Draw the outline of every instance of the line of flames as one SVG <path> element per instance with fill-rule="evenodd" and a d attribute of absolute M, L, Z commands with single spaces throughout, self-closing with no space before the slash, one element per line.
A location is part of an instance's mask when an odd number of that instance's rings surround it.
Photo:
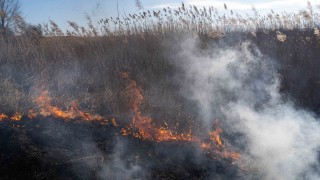
<path fill-rule="evenodd" d="M 121 73 L 122 78 L 126 79 L 126 87 L 124 92 L 129 101 L 129 106 L 134 113 L 131 124 L 127 127 L 121 129 L 121 133 L 124 137 L 129 135 L 144 140 L 148 140 L 157 142 L 172 141 L 191 142 L 197 145 L 206 152 L 214 152 L 216 158 L 218 156 L 225 158 L 230 159 L 234 162 L 241 157 L 239 153 L 233 152 L 229 152 L 226 146 L 224 145 L 220 135 L 223 129 L 219 127 L 207 134 L 210 141 L 203 140 L 202 138 L 192 135 L 191 130 L 187 133 L 178 133 L 170 130 L 166 127 L 155 127 L 153 124 L 153 119 L 143 115 L 140 111 L 140 106 L 144 98 L 142 89 L 137 84 L 134 80 L 130 79 L 128 73 Z M 57 118 L 66 120 L 66 121 L 75 119 L 85 121 L 98 121 L 102 124 L 110 123 L 114 126 L 119 126 L 114 118 L 109 121 L 101 116 L 81 111 L 80 107 L 76 101 L 71 102 L 69 107 L 66 111 L 57 106 L 52 105 L 52 99 L 49 94 L 49 90 L 44 90 L 33 100 L 39 109 L 40 110 L 29 110 L 27 116 L 32 119 L 38 116 L 48 117 L 51 116 Z M 11 116 L 4 114 L 0 114 L 0 121 L 7 119 L 14 121 L 20 121 L 23 116 L 21 113 L 16 113 Z"/>
<path fill-rule="evenodd" d="M 107 119 L 104 119 L 102 116 L 93 114 L 86 112 L 81 111 L 80 107 L 76 101 L 72 101 L 67 109 L 68 110 L 63 110 L 63 109 L 57 106 L 52 105 L 52 99 L 49 94 L 49 90 L 44 90 L 40 92 L 40 94 L 34 100 L 34 101 L 38 108 L 38 110 L 29 110 L 27 114 L 28 118 L 32 119 L 38 116 L 47 117 L 51 116 L 56 118 L 63 119 L 66 121 L 76 119 L 84 121 L 99 121 L 104 124 L 109 122 Z M 0 114 L 0 121 L 3 120 L 7 119 L 15 121 L 20 121 L 24 115 L 20 113 L 15 113 L 15 114 L 11 116 L 4 114 Z M 114 125 L 115 126 L 117 126 L 115 119 L 111 119 L 110 123 Z"/>
<path fill-rule="evenodd" d="M 129 104 L 134 113 L 134 115 L 130 127 L 124 128 L 122 130 L 122 134 L 126 136 L 131 135 L 137 138 L 150 140 L 158 142 L 169 141 L 179 141 L 192 142 L 199 145 L 203 150 L 210 151 L 214 151 L 216 155 L 220 155 L 221 157 L 231 159 L 234 161 L 238 160 L 241 157 L 239 153 L 235 152 L 229 152 L 225 145 L 224 145 L 220 135 L 223 132 L 221 126 L 212 131 L 207 133 L 211 142 L 207 142 L 201 138 L 200 138 L 191 134 L 191 131 L 185 134 L 181 134 L 174 132 L 170 130 L 166 127 L 155 127 L 152 122 L 153 122 L 152 118 L 147 116 L 143 116 L 140 110 L 140 106 L 143 100 L 143 93 L 142 89 L 138 86 L 136 82 L 130 78 L 128 73 L 121 73 L 122 78 L 126 80 L 127 85 L 125 91 L 125 95 L 129 100 Z M 138 129 L 138 131 L 134 131 L 134 129 Z"/>

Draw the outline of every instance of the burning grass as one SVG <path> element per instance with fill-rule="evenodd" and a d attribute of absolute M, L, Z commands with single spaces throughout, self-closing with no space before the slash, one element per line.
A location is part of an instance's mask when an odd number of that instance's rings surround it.
<path fill-rule="evenodd" d="M 130 135 L 139 139 L 157 142 L 189 142 L 197 145 L 201 148 L 209 153 L 213 153 L 214 157 L 219 156 L 229 159 L 233 161 L 237 161 L 241 157 L 239 153 L 233 152 L 227 152 L 229 151 L 224 144 L 220 136 L 222 132 L 221 127 L 217 127 L 217 129 L 211 132 L 208 132 L 208 136 L 207 141 L 203 138 L 192 135 L 191 132 L 178 134 L 178 133 L 170 130 L 166 127 L 155 127 L 152 118 L 142 115 L 140 108 L 143 98 L 142 89 L 137 85 L 135 81 L 131 80 L 128 73 L 121 73 L 122 78 L 126 79 L 126 87 L 124 93 L 127 98 L 129 106 L 132 110 L 134 114 L 132 119 L 132 123 L 121 129 L 121 133 L 124 137 Z M 25 116 L 31 119 L 41 116 L 41 118 L 53 117 L 67 121 L 75 120 L 79 121 L 96 121 L 102 124 L 108 124 L 118 127 L 117 121 L 113 117 L 110 122 L 99 115 L 94 115 L 88 112 L 81 111 L 79 106 L 76 101 L 72 101 L 71 105 L 65 110 L 64 110 L 57 106 L 52 105 L 52 99 L 49 95 L 49 90 L 43 90 L 34 100 L 37 106 L 38 110 L 34 110 L 32 109 L 28 111 L 29 113 Z M 20 121 L 24 115 L 18 112 L 11 116 L 3 114 L 0 115 L 1 120 Z"/>
<path fill-rule="evenodd" d="M 199 36 L 198 46 L 201 55 L 209 50 L 215 51 L 216 47 L 240 49 L 239 44 L 249 41 L 271 59 L 274 59 L 281 83 L 279 88 L 284 99 L 294 99 L 295 106 L 306 108 L 319 113 L 320 88 L 319 67 L 319 13 L 310 5 L 307 10 L 297 14 L 287 13 L 278 14 L 274 12 L 261 17 L 255 9 L 253 17 L 244 17 L 233 12 L 230 16 L 220 15 L 214 7 L 207 8 L 187 7 L 183 4 L 178 9 L 165 8 L 159 11 L 147 11 L 129 15 L 123 19 L 111 18 L 101 19 L 97 24 L 88 16 L 88 27 L 80 27 L 74 22 L 68 22 L 73 30 L 62 31 L 55 22 L 50 21 L 50 25 L 42 27 L 44 36 L 37 37 L 24 34 L 3 38 L 0 42 L 0 61 L 1 65 L 0 80 L 0 126 L 0 171 L 8 174 L 0 174 L 1 178 L 19 177 L 26 178 L 32 173 L 34 179 L 53 178 L 102 178 L 130 174 L 119 179 L 138 178 L 209 178 L 213 177 L 238 178 L 244 174 L 257 174 L 249 177 L 258 179 L 262 177 L 257 167 L 249 167 L 245 154 L 246 142 L 238 140 L 244 136 L 227 131 L 230 127 L 222 121 L 211 119 L 210 127 L 204 127 L 197 104 L 181 94 L 184 82 L 177 80 L 183 72 L 173 62 L 177 52 L 181 51 L 180 43 L 190 36 Z M 249 47 L 250 54 L 256 54 L 255 48 Z M 17 169 L 24 169 L 20 176 L 16 175 Z M 140 168 L 146 171 L 142 175 Z M 232 12 L 226 7 L 226 12 Z"/>
<path fill-rule="evenodd" d="M 146 163 L 146 159 L 142 160 L 140 158 L 154 159 L 151 161 L 163 161 L 163 158 L 169 158 L 168 167 L 174 166 L 175 170 L 193 169 L 194 173 L 200 173 L 201 168 L 212 169 L 211 165 L 204 165 L 199 169 L 196 164 L 188 164 L 187 167 L 182 166 L 170 157 L 167 157 L 156 152 L 150 146 L 146 149 L 139 149 L 144 147 L 143 143 L 150 143 L 154 146 L 164 146 L 170 150 L 170 147 L 174 149 L 179 148 L 190 149 L 190 153 L 196 150 L 201 150 L 205 158 L 203 163 L 208 163 L 213 160 L 219 162 L 221 167 L 228 166 L 234 166 L 237 160 L 241 157 L 239 153 L 229 151 L 221 138 L 222 129 L 219 127 L 215 130 L 208 133 L 210 138 L 197 137 L 191 134 L 191 132 L 185 134 L 179 134 L 164 127 L 155 127 L 150 117 L 143 116 L 139 109 L 143 99 L 142 89 L 129 77 L 128 73 L 121 73 L 121 75 L 126 81 L 127 85 L 124 92 L 127 97 L 128 103 L 134 113 L 131 124 L 124 127 L 118 127 L 117 121 L 113 118 L 109 121 L 98 115 L 93 115 L 87 112 L 82 112 L 76 102 L 73 102 L 70 107 L 65 110 L 57 106 L 52 105 L 52 100 L 47 90 L 41 91 L 34 101 L 37 105 L 37 110 L 29 110 L 27 116 L 17 112 L 11 116 L 0 114 L 0 127 L 14 131 L 14 135 L 21 136 L 18 143 L 21 145 L 26 144 L 26 148 L 22 150 L 20 146 L 17 153 L 22 153 L 33 154 L 33 159 L 41 158 L 48 158 L 46 164 L 50 171 L 57 171 L 63 167 L 68 167 L 73 164 L 80 166 L 75 170 L 67 168 L 55 176 L 51 173 L 45 174 L 45 178 L 53 178 L 74 176 L 80 168 L 89 167 L 93 166 L 99 169 L 103 168 L 105 159 L 110 161 L 110 156 L 107 152 L 99 153 L 101 155 L 87 156 L 78 158 L 66 157 L 55 164 L 58 159 L 61 155 L 56 153 L 67 153 L 60 150 L 53 151 L 47 149 L 46 151 L 54 154 L 59 157 L 52 157 L 50 154 L 45 156 L 39 147 L 34 147 L 37 149 L 31 149 L 27 146 L 33 146 L 38 133 L 46 133 L 45 129 L 56 132 L 44 122 L 48 121 L 54 124 L 65 122 L 70 129 L 67 132 L 77 131 L 77 124 L 93 123 L 89 125 L 98 131 L 103 128 L 111 130 L 112 134 L 109 132 L 101 137 L 100 131 L 97 138 L 109 137 L 107 138 L 119 138 L 120 133 L 123 137 L 130 136 L 141 141 L 132 141 L 138 146 L 135 151 L 139 150 L 141 152 L 131 153 L 136 158 L 135 162 Z M 162 177 L 167 177 L 169 171 L 156 165 L 150 169 L 148 175 L 144 175 L 146 178 L 157 177 L 159 172 L 163 171 Z M 28 137 L 31 135 L 23 134 L 20 135 L 21 132 L 27 131 L 35 137 Z M 16 154 L 12 152 L 12 155 L 6 154 L 6 158 L 10 158 L 14 159 L 16 158 L 11 156 Z M 40 140 L 38 143 L 45 147 L 48 146 Z M 186 177 L 193 177 L 194 175 L 182 174 Z M 71 151 L 72 156 L 76 156 L 76 152 Z M 96 171 L 94 171 L 92 176 L 97 177 Z M 180 171 L 173 174 L 181 176 Z M 144 150 L 147 156 L 142 158 Z M 49 170 L 45 168 L 40 170 L 40 172 Z M 56 123 L 56 119 L 64 120 Z M 52 134 L 54 139 L 58 134 Z M 38 178 L 38 173 L 32 178 Z M 62 136 L 63 141 L 70 141 L 65 139 Z M 27 138 L 31 138 L 31 140 L 23 140 Z M 22 172 L 21 178 L 25 177 Z M 6 153 L 6 148 L 2 150 Z M 84 174 L 85 177 L 90 174 Z M 60 127 L 57 131 L 61 131 Z M 4 163 L 1 159 L 0 163 Z M 141 178 L 141 175 L 136 176 Z M 33 170 L 33 168 L 27 168 Z M 50 148 L 57 146 L 55 145 Z"/>

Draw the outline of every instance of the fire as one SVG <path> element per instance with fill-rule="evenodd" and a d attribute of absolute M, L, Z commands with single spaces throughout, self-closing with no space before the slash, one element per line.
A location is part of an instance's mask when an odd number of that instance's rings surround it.
<path fill-rule="evenodd" d="M 0 114 L 0 120 L 8 119 L 8 116 L 4 114 Z"/>
<path fill-rule="evenodd" d="M 34 101 L 38 108 L 38 110 L 28 110 L 27 117 L 31 119 L 32 119 L 40 115 L 44 117 L 52 116 L 58 118 L 66 120 L 77 119 L 85 121 L 99 121 L 104 124 L 108 122 L 108 120 L 104 119 L 102 116 L 96 115 L 86 112 L 81 111 L 81 109 L 76 101 L 72 101 L 66 111 L 57 106 L 52 105 L 52 99 L 49 95 L 49 91 L 48 90 L 44 90 L 40 92 L 39 96 L 36 97 Z M 7 120 L 18 121 L 22 120 L 23 114 L 18 112 L 13 115 L 14 116 L 9 116 L 5 114 L 0 114 L 0 120 L 9 119 Z M 116 125 L 116 123 L 114 119 L 112 124 Z"/>
<path fill-rule="evenodd" d="M 10 117 L 11 120 L 16 121 L 20 121 L 22 118 L 22 114 L 21 113 L 18 113 L 14 114 L 14 116 Z"/>
<path fill-rule="evenodd" d="M 225 145 L 224 145 L 220 135 L 223 132 L 221 127 L 216 128 L 213 132 L 208 132 L 210 142 L 206 142 L 200 138 L 195 136 L 191 134 L 191 131 L 185 134 L 179 134 L 170 130 L 166 127 L 160 127 L 158 128 L 154 126 L 152 118 L 145 116 L 143 116 L 140 110 L 140 106 L 143 100 L 143 92 L 141 88 L 137 84 L 135 81 L 130 79 L 128 73 L 121 73 L 121 75 L 126 81 L 127 85 L 124 93 L 128 99 L 129 105 L 133 111 L 134 115 L 130 126 L 126 128 L 122 128 L 121 133 L 125 136 L 131 135 L 134 137 L 158 142 L 167 141 L 179 141 L 192 142 L 199 145 L 200 148 L 209 152 L 214 152 L 224 158 L 235 160 L 237 160 L 241 157 L 239 153 L 231 152 L 227 151 Z M 214 123 L 217 125 L 220 123 Z M 138 128 L 138 131 L 134 130 Z"/>
<path fill-rule="evenodd" d="M 75 110 L 72 106 L 69 111 L 64 111 L 59 108 L 59 107 L 51 105 L 51 101 L 52 101 L 51 97 L 49 95 L 49 91 L 47 90 L 45 90 L 40 93 L 40 94 L 35 100 L 35 102 L 38 106 L 40 109 L 40 115 L 47 117 L 48 116 L 53 116 L 57 118 L 68 119 L 74 119 L 76 116 Z"/>
<path fill-rule="evenodd" d="M 45 117 L 51 116 L 67 120 L 74 119 L 78 118 L 85 121 L 92 121 L 96 120 L 98 121 L 102 121 L 104 120 L 101 116 L 97 115 L 94 115 L 87 112 L 82 112 L 77 102 L 76 101 L 72 101 L 68 110 L 63 110 L 57 106 L 53 106 L 51 97 L 49 95 L 49 91 L 47 90 L 43 90 L 37 98 L 35 98 L 35 102 L 39 108 L 40 110 L 39 114 Z M 33 110 L 29 110 L 29 117 L 34 117 L 37 115 Z"/>
<path fill-rule="evenodd" d="M 124 136 L 131 136 L 139 139 L 160 142 L 168 141 L 181 142 L 189 142 L 196 145 L 214 158 L 218 156 L 223 158 L 230 159 L 234 162 L 242 156 L 238 153 L 234 152 L 230 152 L 221 137 L 223 131 L 220 124 L 218 122 L 214 123 L 215 130 L 208 132 L 207 137 L 199 137 L 192 134 L 192 129 L 190 126 L 190 131 L 186 133 L 178 133 L 169 129 L 167 123 L 163 126 L 157 127 L 155 126 L 151 117 L 145 116 L 140 112 L 140 105 L 144 99 L 142 90 L 134 80 L 130 79 L 128 73 L 121 73 L 121 75 L 126 81 L 127 86 L 124 91 L 124 95 L 128 100 L 129 107 L 133 112 L 132 122 L 128 126 L 121 129 L 121 134 Z M 54 104 L 48 90 L 44 90 L 40 92 L 39 96 L 34 99 L 34 101 L 37 106 L 37 110 L 29 110 L 27 114 L 28 118 L 32 119 L 38 116 L 41 116 L 45 117 L 52 116 L 56 118 L 67 120 L 75 119 L 85 121 L 98 121 L 102 124 L 106 124 L 110 122 L 99 115 L 92 114 L 88 112 L 83 112 L 77 102 L 78 101 L 72 101 L 69 106 L 63 109 L 55 105 Z M 24 115 L 18 112 L 11 116 L 4 114 L 0 114 L 0 121 L 5 119 L 13 121 L 20 121 Z M 116 127 L 119 126 L 115 118 L 111 118 L 110 124 Z"/>
<path fill-rule="evenodd" d="M 210 139 L 216 143 L 214 144 L 217 144 L 219 146 L 223 146 L 222 141 L 220 137 L 221 132 L 222 134 L 222 130 L 221 128 L 217 128 L 215 131 L 209 132 Z"/>
<path fill-rule="evenodd" d="M 13 116 L 9 116 L 7 115 L 2 113 L 1 115 L 0 113 L 0 120 L 8 119 L 14 121 L 20 121 L 21 120 L 23 115 L 22 114 L 17 112 L 17 114 L 16 112 Z"/>
<path fill-rule="evenodd" d="M 173 132 L 165 127 L 155 128 L 152 123 L 153 120 L 149 117 L 145 116 L 144 117 L 140 111 L 140 106 L 144 98 L 143 97 L 143 93 L 142 89 L 138 86 L 136 82 L 130 79 L 128 73 L 121 73 L 121 76 L 127 81 L 127 85 L 124 92 L 125 96 L 128 98 L 129 104 L 134 113 L 134 116 L 132 120 L 132 127 L 138 128 L 140 133 L 139 137 L 141 137 L 141 139 L 145 139 L 152 140 L 157 142 L 166 141 L 191 141 L 192 139 L 191 134 L 178 134 Z M 130 134 L 129 131 L 126 131 L 126 134 Z"/>

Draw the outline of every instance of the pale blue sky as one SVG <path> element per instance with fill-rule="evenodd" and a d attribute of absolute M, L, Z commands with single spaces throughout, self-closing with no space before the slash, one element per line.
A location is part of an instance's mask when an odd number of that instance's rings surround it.
<path fill-rule="evenodd" d="M 80 24 L 82 24 L 86 22 L 84 17 L 86 13 L 92 17 L 97 19 L 104 18 L 111 16 L 117 16 L 117 1 L 119 5 L 119 10 L 121 14 L 126 13 L 133 13 L 138 11 L 134 0 L 20 0 L 22 7 L 23 16 L 27 22 L 34 24 L 41 24 L 51 19 L 58 23 L 63 29 L 67 26 L 67 21 L 74 21 Z M 251 11 L 253 5 L 260 11 L 270 11 L 271 9 L 281 11 L 296 11 L 305 7 L 308 1 L 304 0 L 228 0 L 141 0 L 145 10 L 150 10 L 169 6 L 173 7 L 179 5 L 183 2 L 187 5 L 208 6 L 213 6 L 219 9 L 223 9 L 223 4 L 226 3 L 229 8 L 239 12 Z M 310 0 L 314 4 L 315 0 Z"/>

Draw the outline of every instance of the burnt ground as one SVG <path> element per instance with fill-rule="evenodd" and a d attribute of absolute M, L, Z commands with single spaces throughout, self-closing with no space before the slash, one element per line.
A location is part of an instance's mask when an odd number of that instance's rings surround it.
<path fill-rule="evenodd" d="M 125 137 L 119 134 L 121 127 L 116 127 L 112 125 L 102 125 L 96 122 L 82 122 L 72 121 L 66 122 L 62 120 L 51 118 L 37 118 L 33 119 L 24 118 L 19 122 L 7 121 L 7 120 L 0 122 L 0 179 L 111 179 L 210 179 L 214 178 L 231 179 L 239 179 L 241 171 L 237 166 L 231 164 L 228 160 L 222 159 L 213 159 L 201 151 L 198 147 L 191 144 L 180 142 L 174 142 L 158 143 L 145 141 L 131 137 Z"/>

